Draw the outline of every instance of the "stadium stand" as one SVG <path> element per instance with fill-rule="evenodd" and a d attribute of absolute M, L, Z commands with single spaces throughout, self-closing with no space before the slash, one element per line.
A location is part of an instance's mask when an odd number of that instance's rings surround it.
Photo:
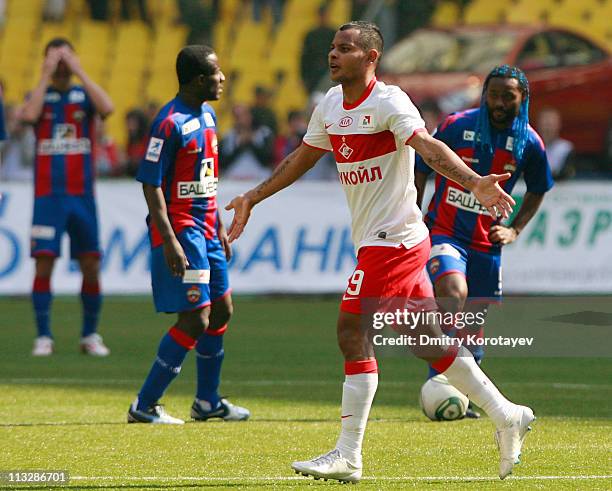
<path fill-rule="evenodd" d="M 176 23 L 179 14 L 176 0 L 152 0 L 148 2 L 152 26 L 140 21 L 119 21 L 118 2 L 111 2 L 110 22 L 88 20 L 89 12 L 86 0 L 69 1 L 62 22 L 46 22 L 42 20 L 44 0 L 7 0 L 6 22 L 0 33 L 0 77 L 5 85 L 5 97 L 8 103 L 18 103 L 35 84 L 40 70 L 40 54 L 46 42 L 54 36 L 65 36 L 73 41 L 83 65 L 93 78 L 108 90 L 116 105 L 115 115 L 108 120 L 109 133 L 121 146 L 125 141 L 125 112 L 135 106 L 143 106 L 149 101 L 165 100 L 177 90 L 173 66 L 176 54 L 187 38 L 187 28 Z M 274 28 L 270 14 L 266 12 L 261 23 L 256 23 L 242 0 L 224 0 L 220 5 L 219 18 L 215 26 L 212 38 L 228 81 L 223 99 L 214 105 L 219 115 L 221 134 L 229 122 L 231 107 L 236 103 L 252 103 L 255 85 L 264 85 L 275 93 L 273 105 L 278 121 L 285 122 L 288 111 L 306 107 L 308 100 L 299 76 L 299 57 L 305 33 L 315 25 L 318 1 L 286 0 L 282 24 Z M 462 22 L 469 24 L 508 22 L 526 23 L 543 22 L 583 31 L 612 48 L 612 0 L 472 0 L 462 9 L 458 0 L 441 0 L 431 20 L 432 25 L 443 27 Z M 329 0 L 329 17 L 332 24 L 338 25 L 350 19 L 351 0 Z"/>

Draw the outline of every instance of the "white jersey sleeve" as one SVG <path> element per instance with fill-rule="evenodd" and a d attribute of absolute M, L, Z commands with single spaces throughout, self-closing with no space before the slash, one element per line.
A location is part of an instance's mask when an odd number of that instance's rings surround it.
<path fill-rule="evenodd" d="M 332 148 L 329 136 L 326 130 L 322 112 L 322 104 L 316 105 L 316 107 L 311 117 L 306 134 L 303 139 L 303 141 L 306 145 L 331 152 Z"/>
<path fill-rule="evenodd" d="M 386 119 L 386 125 L 399 141 L 405 144 L 416 132 L 425 130 L 425 124 L 417 108 L 412 102 L 407 94 L 397 87 L 389 87 L 388 95 L 383 99 L 381 106 L 381 116 Z"/>

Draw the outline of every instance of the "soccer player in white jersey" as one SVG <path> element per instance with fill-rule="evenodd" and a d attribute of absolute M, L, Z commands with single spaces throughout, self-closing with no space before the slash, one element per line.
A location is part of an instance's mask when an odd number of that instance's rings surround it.
<path fill-rule="evenodd" d="M 341 84 L 330 89 L 313 114 L 303 143 L 278 166 L 271 177 L 246 193 L 234 198 L 225 208 L 235 213 L 229 232 L 231 242 L 240 236 L 255 205 L 291 184 L 316 164 L 325 152 L 334 151 L 340 178 L 352 215 L 352 238 L 358 253 L 358 263 L 344 294 L 337 324 L 338 343 L 345 360 L 345 379 L 342 396 L 341 431 L 335 449 L 312 460 L 292 463 L 293 470 L 304 475 L 347 482 L 358 481 L 362 474 L 362 443 L 370 409 L 378 383 L 378 369 L 370 334 L 361 324 L 366 315 L 367 299 L 412 298 L 434 298 L 424 271 L 430 248 L 428 232 L 416 203 L 414 180 L 414 150 L 418 152 L 431 168 L 468 189 L 493 216 L 508 217 L 514 202 L 497 184 L 511 174 L 479 176 L 442 142 L 430 137 L 418 112 L 407 95 L 398 88 L 376 81 L 375 71 L 383 50 L 383 38 L 375 24 L 360 21 L 343 24 L 336 33 L 328 57 L 332 80 Z M 506 399 L 482 371 L 467 349 L 441 345 L 437 348 L 417 346 L 411 348 L 415 354 L 429 362 L 456 387 L 487 412 L 497 428 L 496 436 L 500 453 L 499 476 L 505 478 L 518 460 L 523 439 L 534 417 L 531 408 L 515 404 Z M 443 336 L 437 324 L 422 323 L 413 331 L 414 335 Z"/>

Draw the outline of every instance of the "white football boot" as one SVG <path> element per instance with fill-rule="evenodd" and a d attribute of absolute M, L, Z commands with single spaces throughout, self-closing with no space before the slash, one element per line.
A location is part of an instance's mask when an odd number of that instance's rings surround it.
<path fill-rule="evenodd" d="M 110 355 L 110 349 L 104 344 L 101 335 L 94 333 L 80 339 L 80 348 L 82 353 L 98 357 L 104 357 Z"/>
<path fill-rule="evenodd" d="M 127 423 L 134 423 L 165 424 L 171 424 L 180 425 L 185 424 L 183 420 L 170 416 L 165 410 L 163 406 L 158 403 L 153 404 L 145 410 L 140 410 L 137 408 L 138 404 L 138 398 L 136 398 L 134 402 L 130 405 L 127 416 Z"/>
<path fill-rule="evenodd" d="M 191 409 L 191 417 L 196 421 L 206 421 L 212 418 L 220 418 L 226 421 L 245 421 L 249 419 L 250 415 L 250 411 L 243 407 L 232 404 L 225 398 L 221 398 L 218 407 L 213 410 L 209 402 L 200 400 L 196 398 Z"/>
<path fill-rule="evenodd" d="M 362 473 L 362 466 L 353 464 L 341 455 L 339 449 L 334 450 L 308 461 L 301 461 L 293 462 L 291 466 L 297 473 L 306 476 L 312 476 L 315 480 L 322 479 L 326 480 L 331 479 L 347 483 L 350 482 L 357 482 L 361 479 Z"/>
<path fill-rule="evenodd" d="M 54 347 L 54 342 L 52 338 L 47 336 L 40 336 L 34 339 L 34 344 L 31 355 L 39 357 L 48 356 L 53 355 Z"/>
<path fill-rule="evenodd" d="M 499 476 L 502 480 L 512 473 L 514 465 L 520 463 L 521 448 L 527 432 L 531 430 L 530 424 L 536 419 L 531 408 L 524 406 L 517 406 L 511 423 L 503 428 L 497 429 L 495 434 L 495 438 L 500 454 Z"/>

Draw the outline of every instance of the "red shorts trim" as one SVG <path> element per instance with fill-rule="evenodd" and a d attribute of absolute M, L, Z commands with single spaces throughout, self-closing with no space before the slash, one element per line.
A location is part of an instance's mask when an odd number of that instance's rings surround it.
<path fill-rule="evenodd" d="M 375 304 L 383 299 L 402 298 L 414 298 L 425 299 L 434 298 L 433 290 L 425 269 L 431 248 L 429 237 L 409 249 L 402 245 L 398 247 L 366 246 L 360 249 L 358 255 L 358 263 L 349 281 L 341 303 L 340 310 L 347 313 L 360 314 L 367 310 L 372 311 Z"/>

